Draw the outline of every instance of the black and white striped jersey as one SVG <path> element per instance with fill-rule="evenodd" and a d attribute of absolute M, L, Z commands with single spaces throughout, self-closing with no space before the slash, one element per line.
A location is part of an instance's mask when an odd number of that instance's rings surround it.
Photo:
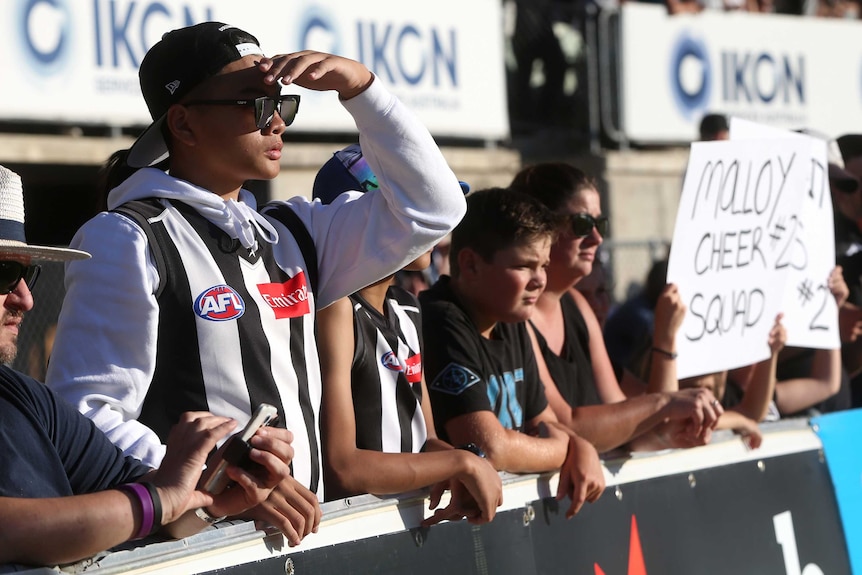
<path fill-rule="evenodd" d="M 421 406 L 422 395 L 421 322 L 418 302 L 412 294 L 396 286 L 388 288 L 385 304 L 385 316 L 369 304 L 358 293 L 350 296 L 354 311 L 355 352 L 351 375 L 352 395 L 355 414 L 357 448 L 393 453 L 421 451 L 427 437 L 427 430 Z"/>
<path fill-rule="evenodd" d="M 150 200 L 126 205 L 149 211 L 149 224 L 161 250 L 168 271 L 158 289 L 159 320 L 155 369 L 138 418 L 165 442 L 171 427 L 185 411 L 204 410 L 245 421 L 259 403 L 271 403 L 281 416 L 278 425 L 289 428 L 294 435 L 293 476 L 315 492 L 320 482 L 321 466 L 316 422 L 320 396 L 318 359 L 314 342 L 314 297 L 302 272 L 291 278 L 275 264 L 271 244 L 259 240 L 256 249 L 247 249 L 229 238 L 190 207 L 178 202 Z"/>

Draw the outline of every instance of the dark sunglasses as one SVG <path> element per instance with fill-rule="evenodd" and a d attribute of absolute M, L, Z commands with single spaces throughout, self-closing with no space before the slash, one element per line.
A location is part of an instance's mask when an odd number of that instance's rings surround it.
<path fill-rule="evenodd" d="M 594 226 L 602 237 L 606 237 L 609 231 L 609 221 L 607 217 L 602 216 L 595 218 L 589 214 L 585 213 L 573 214 L 569 216 L 572 234 L 576 237 L 585 237 L 590 235 Z"/>
<path fill-rule="evenodd" d="M 32 265 L 28 266 L 15 261 L 0 261 L 0 295 L 7 295 L 15 290 L 22 278 L 32 291 L 41 270 L 41 266 L 37 265 Z"/>
<path fill-rule="evenodd" d="M 204 105 L 226 105 L 249 106 L 254 108 L 256 127 L 261 130 L 269 127 L 276 112 L 281 116 L 286 126 L 290 126 L 293 122 L 299 109 L 300 95 L 281 95 L 276 97 L 263 96 L 254 99 L 220 100 L 194 100 L 181 103 L 185 106 Z"/>

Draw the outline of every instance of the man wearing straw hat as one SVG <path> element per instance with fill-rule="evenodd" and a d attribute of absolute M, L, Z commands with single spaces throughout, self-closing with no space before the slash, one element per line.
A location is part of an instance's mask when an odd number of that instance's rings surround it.
<path fill-rule="evenodd" d="M 170 536 L 183 537 L 208 526 L 195 511 L 204 507 L 224 515 L 236 515 L 266 499 L 275 486 L 287 476 L 292 455 L 290 431 L 271 429 L 252 438 L 251 458 L 267 470 L 255 476 L 231 465 L 227 474 L 242 488 L 227 490 L 217 497 L 196 488 L 207 456 L 219 441 L 237 425 L 235 420 L 202 412 L 187 412 L 170 433 L 166 456 L 160 469 L 153 470 L 133 458 L 124 456 L 92 422 L 39 382 L 4 365 L 0 367 L 0 451 L 3 455 L 0 477 L 0 573 L 19 565 L 52 565 L 79 560 L 132 539 L 141 539 L 161 529 Z M 16 357 L 18 330 L 24 314 L 35 304 L 30 290 L 39 274 L 38 261 L 66 261 L 90 258 L 89 253 L 70 249 L 28 245 L 25 238 L 23 193 L 20 176 L 0 165 L 0 362 L 9 363 Z"/>

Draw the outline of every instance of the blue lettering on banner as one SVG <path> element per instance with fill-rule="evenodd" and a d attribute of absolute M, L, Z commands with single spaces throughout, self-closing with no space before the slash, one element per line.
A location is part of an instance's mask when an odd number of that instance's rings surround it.
<path fill-rule="evenodd" d="M 794 99 L 799 103 L 805 103 L 805 59 L 801 54 L 795 57 L 785 54 L 775 55 L 768 53 L 760 53 L 725 51 L 722 56 L 723 99 L 728 102 L 743 101 L 749 103 L 757 101 L 767 104 L 771 103 L 779 95 L 781 103 L 788 104 Z"/>
<path fill-rule="evenodd" d="M 721 98 L 725 107 L 737 104 L 758 104 L 769 106 L 806 104 L 806 66 L 804 56 L 766 51 L 750 51 L 729 49 L 720 51 Z M 713 65 L 705 42 L 684 30 L 674 45 L 670 62 L 671 90 L 679 111 L 687 119 L 696 121 L 709 106 L 713 88 Z"/>
<path fill-rule="evenodd" d="M 126 66 L 136 69 L 149 48 L 158 41 L 165 32 L 204 21 L 214 20 L 212 8 L 208 6 L 196 12 L 188 5 L 167 5 L 160 1 L 145 2 L 113 0 L 93 0 L 95 62 L 97 67 L 120 68 Z"/>
<path fill-rule="evenodd" d="M 517 369 L 514 373 L 507 371 L 502 374 L 502 386 L 497 376 L 493 375 L 488 378 L 487 394 L 492 407 L 496 411 L 498 419 L 503 427 L 507 429 L 520 429 L 523 424 L 523 411 L 517 397 L 516 383 L 523 381 L 523 369 Z"/>
<path fill-rule="evenodd" d="M 147 50 L 169 30 L 213 19 L 212 7 L 195 9 L 187 5 L 171 5 L 157 0 L 146 2 L 131 0 L 92 0 L 93 29 L 92 52 L 96 68 L 122 68 L 137 69 Z M 68 0 L 27 0 L 19 3 L 15 19 L 23 53 L 28 61 L 28 68 L 42 75 L 51 75 L 66 69 L 76 41 L 81 41 L 75 34 L 76 28 Z M 83 11 L 76 16 L 83 18 Z"/>
<path fill-rule="evenodd" d="M 458 62 L 459 57 L 457 30 L 408 22 L 393 22 L 357 20 L 355 24 L 356 37 L 355 58 L 363 63 L 376 75 L 395 87 L 402 85 L 414 86 L 425 83 L 438 87 L 444 86 L 459 87 Z M 339 30 L 334 16 L 320 6 L 311 6 L 301 15 L 298 25 L 299 50 L 312 49 L 349 54 L 339 49 L 339 38 L 344 37 Z"/>
<path fill-rule="evenodd" d="M 445 80 L 453 87 L 458 86 L 457 65 L 457 38 L 454 28 L 444 32 L 433 27 L 424 31 L 409 23 L 400 27 L 392 23 L 365 22 L 359 21 L 357 25 L 357 35 L 359 46 L 359 59 L 367 65 L 375 74 L 385 78 L 392 84 L 403 82 L 412 85 L 417 85 L 424 79 L 430 63 L 432 84 L 438 88 Z"/>
<path fill-rule="evenodd" d="M 64 63 L 68 61 L 74 28 L 71 12 L 66 0 L 28 0 L 19 4 L 19 11 L 16 19 L 22 47 L 30 68 L 40 74 L 49 75 L 65 68 Z"/>

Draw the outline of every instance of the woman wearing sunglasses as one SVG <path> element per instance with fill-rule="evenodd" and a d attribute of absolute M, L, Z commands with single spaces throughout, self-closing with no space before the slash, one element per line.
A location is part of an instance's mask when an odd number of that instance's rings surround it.
<path fill-rule="evenodd" d="M 600 453 L 619 447 L 646 450 L 697 445 L 707 443 L 722 408 L 707 390 L 662 391 L 676 387 L 676 378 L 674 338 L 685 311 L 675 287 L 669 284 L 663 292 L 657 311 L 653 367 L 647 389 L 652 392 L 628 400 L 621 389 L 610 363 L 596 316 L 586 300 L 573 287 L 591 272 L 598 249 L 608 231 L 608 219 L 601 214 L 600 198 L 595 183 L 580 170 L 564 163 L 546 163 L 524 168 L 513 180 L 511 187 L 535 197 L 560 216 L 562 230 L 551 248 L 546 287 L 537 302 L 530 324 L 534 350 L 549 402 L 558 418 L 594 444 Z"/>
<path fill-rule="evenodd" d="M 254 35 L 220 22 L 207 22 L 168 32 L 146 53 L 138 73 L 144 98 L 154 121 L 126 154 L 116 156 L 108 176 L 107 209 L 85 224 L 71 243 L 94 254 L 90 263 L 66 266 L 67 290 L 47 377 L 48 383 L 86 414 L 124 451 L 155 467 L 162 458 L 169 428 L 185 410 L 205 409 L 245 424 L 260 402 L 277 406 L 281 424 L 293 432 L 292 474 L 252 516 L 279 527 L 294 545 L 318 527 L 322 466 L 319 442 L 320 375 L 315 338 L 315 311 L 390 274 L 429 249 L 455 226 L 466 209 L 460 185 L 425 127 L 361 62 L 310 50 L 266 58 Z M 243 187 L 248 180 L 272 180 L 283 164 L 283 134 L 299 108 L 299 96 L 280 94 L 287 84 L 318 91 L 333 91 L 356 122 L 367 160 L 381 176 L 378 191 L 351 195 L 325 206 L 299 195 L 258 212 L 254 195 Z"/>

